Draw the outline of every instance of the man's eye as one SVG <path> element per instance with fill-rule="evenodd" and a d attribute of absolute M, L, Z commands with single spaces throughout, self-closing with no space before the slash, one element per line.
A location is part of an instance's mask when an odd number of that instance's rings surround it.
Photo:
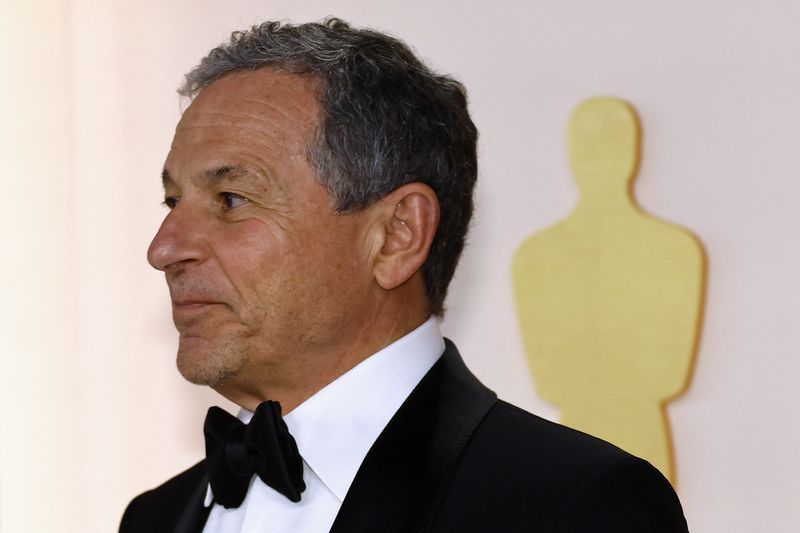
<path fill-rule="evenodd" d="M 238 207 L 247 203 L 249 201 L 244 197 L 235 193 L 227 192 L 222 192 L 220 196 L 225 209 L 232 209 Z"/>
<path fill-rule="evenodd" d="M 170 209 L 170 210 L 175 208 L 178 202 L 178 198 L 173 196 L 169 196 L 164 199 L 165 200 L 161 203 Z"/>

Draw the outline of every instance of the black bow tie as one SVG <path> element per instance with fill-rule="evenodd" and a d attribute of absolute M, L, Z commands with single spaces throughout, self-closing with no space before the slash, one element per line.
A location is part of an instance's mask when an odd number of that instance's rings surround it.
<path fill-rule="evenodd" d="M 250 423 L 246 425 L 238 419 L 218 407 L 209 407 L 204 426 L 208 474 L 215 501 L 227 508 L 237 508 L 245 498 L 253 473 L 257 474 L 262 481 L 294 502 L 298 502 L 305 487 L 303 479 L 303 464 L 294 439 L 289 432 L 281 416 L 280 403 L 273 401 L 265 401 L 258 406 Z"/>

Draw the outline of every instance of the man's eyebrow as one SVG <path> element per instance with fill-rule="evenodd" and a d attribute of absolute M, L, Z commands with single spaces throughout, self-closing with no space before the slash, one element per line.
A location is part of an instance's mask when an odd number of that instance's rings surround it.
<path fill-rule="evenodd" d="M 169 185 L 173 183 L 173 180 L 166 168 L 165 167 L 162 171 L 161 180 L 162 178 L 162 186 L 166 189 Z"/>
<path fill-rule="evenodd" d="M 246 168 L 238 165 L 234 166 L 224 165 L 207 170 L 203 174 L 206 179 L 210 181 L 235 180 L 240 177 L 246 176 L 251 173 Z"/>
<path fill-rule="evenodd" d="M 246 168 L 239 165 L 223 165 L 221 166 L 212 168 L 202 173 L 202 177 L 208 181 L 235 180 L 253 173 Z M 166 168 L 162 170 L 162 183 L 165 188 L 175 182 Z"/>

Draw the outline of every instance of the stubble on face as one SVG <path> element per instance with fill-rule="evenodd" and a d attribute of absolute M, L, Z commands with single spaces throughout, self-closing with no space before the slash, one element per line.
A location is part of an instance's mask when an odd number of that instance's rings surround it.
<path fill-rule="evenodd" d="M 205 385 L 215 388 L 223 386 L 227 380 L 239 374 L 249 363 L 251 358 L 249 352 L 241 343 L 231 339 L 215 339 L 210 341 L 196 337 L 186 337 L 182 335 L 179 342 L 177 357 L 177 367 L 182 376 L 189 382 L 199 385 Z M 205 343 L 207 346 L 199 347 L 195 345 L 200 342 Z"/>
<path fill-rule="evenodd" d="M 173 321 L 180 335 L 176 361 L 178 370 L 185 379 L 194 384 L 205 385 L 215 388 L 224 385 L 227 380 L 238 375 L 246 368 L 253 358 L 250 342 L 261 334 L 260 324 L 250 322 L 238 312 L 243 305 L 226 290 L 208 287 L 208 280 L 191 277 L 185 272 L 177 272 L 166 275 L 173 301 L 180 301 L 183 294 L 199 295 L 211 302 L 219 302 L 205 305 L 202 311 L 185 314 L 173 312 Z"/>

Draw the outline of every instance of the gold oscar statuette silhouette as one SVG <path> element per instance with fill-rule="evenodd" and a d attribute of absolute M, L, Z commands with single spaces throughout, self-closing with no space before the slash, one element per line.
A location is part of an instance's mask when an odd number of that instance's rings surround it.
<path fill-rule="evenodd" d="M 635 203 L 630 189 L 639 161 L 640 128 L 636 113 L 630 105 L 616 98 L 591 98 L 576 108 L 569 124 L 569 160 L 580 189 L 579 204 L 568 218 L 526 239 L 513 258 L 513 283 L 523 343 L 538 394 L 561 409 L 562 423 L 609 441 L 634 454 L 647 459 L 674 483 L 669 426 L 664 411 L 665 403 L 680 394 L 688 385 L 702 310 L 705 270 L 704 255 L 699 241 L 688 231 L 646 215 Z"/>

